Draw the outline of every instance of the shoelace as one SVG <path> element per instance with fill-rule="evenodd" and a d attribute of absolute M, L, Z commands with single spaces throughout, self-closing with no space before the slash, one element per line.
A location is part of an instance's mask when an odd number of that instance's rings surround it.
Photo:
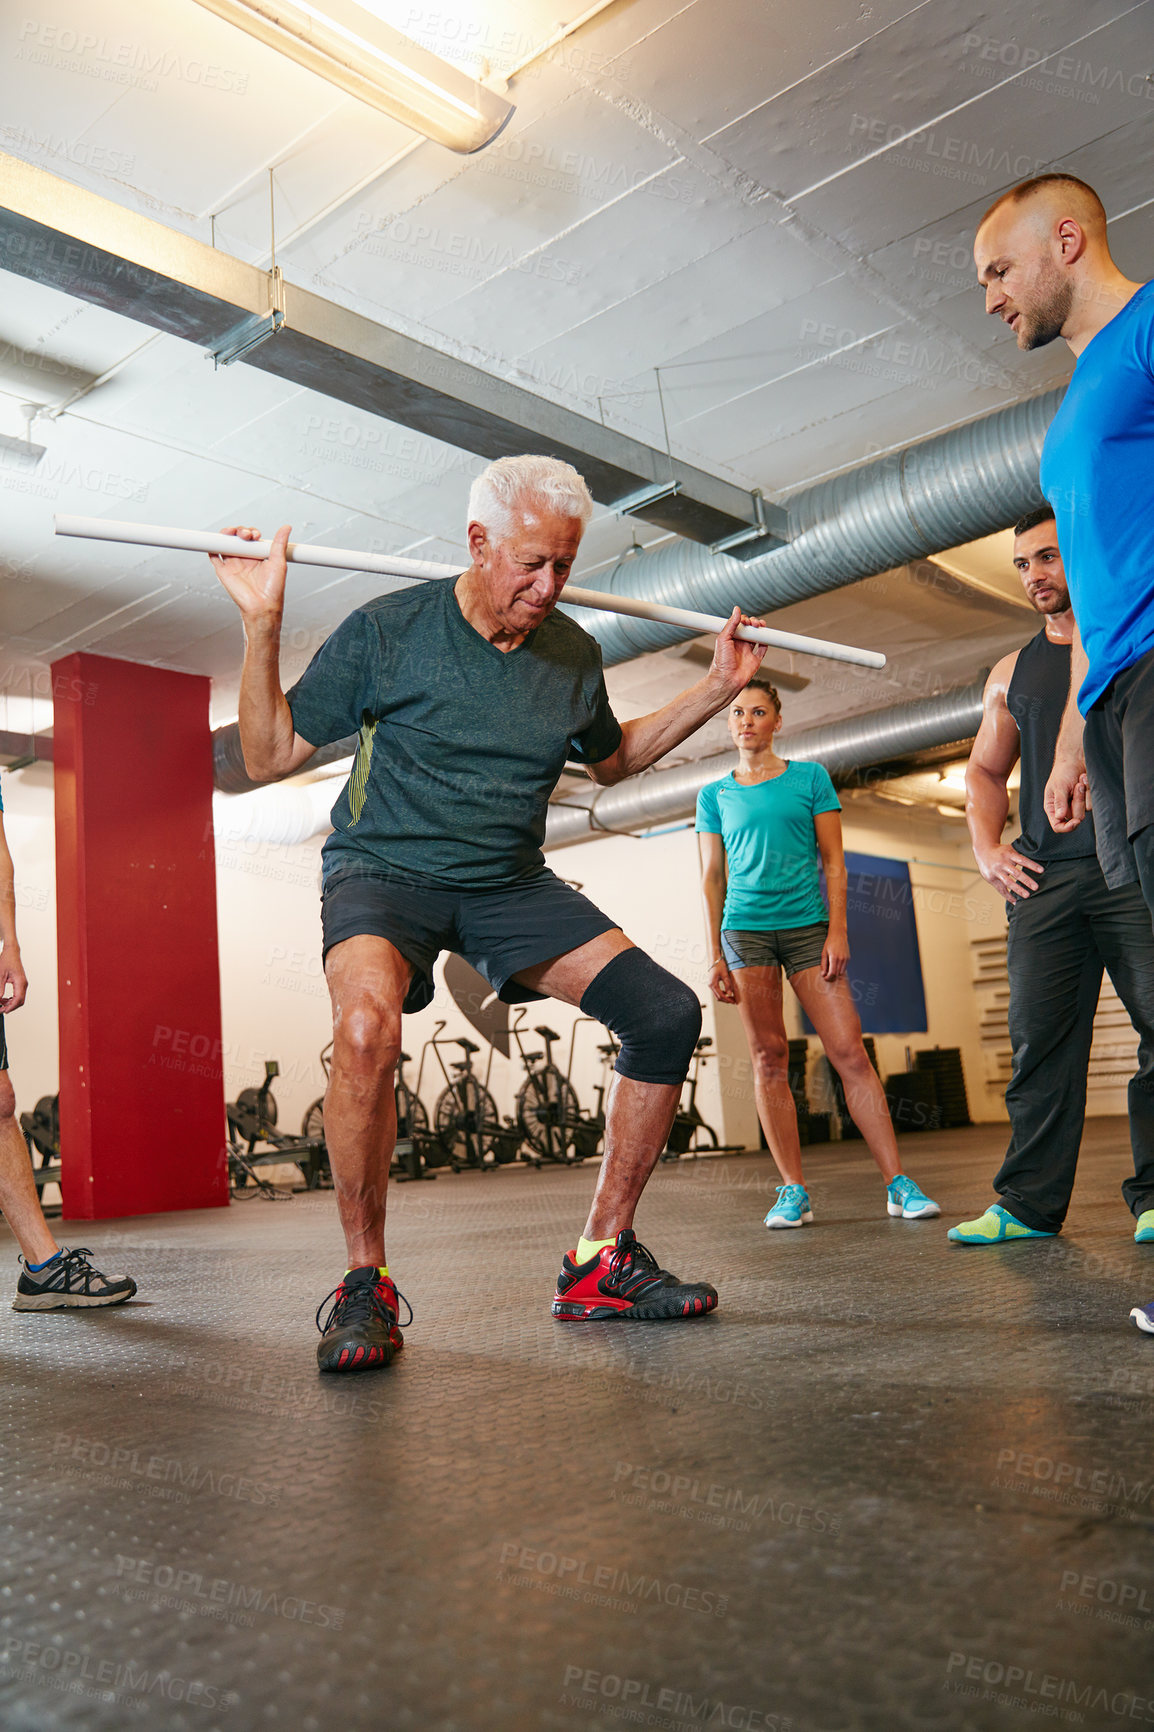
<path fill-rule="evenodd" d="M 64 1290 L 70 1290 L 74 1277 L 78 1283 L 98 1276 L 99 1272 L 92 1266 L 89 1260 L 92 1254 L 91 1247 L 76 1247 L 64 1250 L 62 1256 L 50 1269 L 39 1271 L 41 1277 L 53 1278 L 59 1273 L 64 1277 Z"/>
<path fill-rule="evenodd" d="M 642 1243 L 634 1239 L 631 1244 L 616 1248 L 610 1260 L 609 1273 L 612 1278 L 617 1279 L 639 1267 L 641 1272 L 657 1274 L 662 1273 L 655 1257 Z"/>
<path fill-rule="evenodd" d="M 399 1320 L 399 1314 L 394 1317 L 389 1306 L 378 1291 L 378 1283 L 358 1283 L 349 1287 L 342 1282 L 319 1304 L 316 1315 L 316 1325 L 320 1333 L 325 1334 L 340 1312 L 342 1325 L 373 1320 L 377 1316 L 389 1327 Z M 403 1328 L 413 1322 L 412 1308 L 407 1299 L 393 1286 L 398 1300 L 404 1302 L 409 1313 Z M 334 1302 L 322 1324 L 321 1313 L 330 1300 Z"/>

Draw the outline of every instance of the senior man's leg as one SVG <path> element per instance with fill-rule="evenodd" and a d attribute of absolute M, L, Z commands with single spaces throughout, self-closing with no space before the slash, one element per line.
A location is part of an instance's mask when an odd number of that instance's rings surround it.
<path fill-rule="evenodd" d="M 717 1306 L 717 1292 L 707 1283 L 683 1282 L 660 1267 L 632 1233 L 635 1211 L 645 1185 L 665 1147 L 700 1026 L 700 1007 L 693 991 L 613 929 L 566 954 L 517 972 L 518 983 L 572 1004 L 601 1021 L 617 1035 L 622 1045 L 606 1110 L 605 1152 L 585 1229 L 577 1248 L 565 1257 L 552 1309 L 557 1317 L 570 1320 L 623 1317 L 654 1319 L 701 1315 Z"/>
<path fill-rule="evenodd" d="M 349 1264 L 344 1280 L 331 1296 L 334 1305 L 323 1325 L 317 1360 L 323 1371 L 360 1371 L 387 1364 L 401 1345 L 396 1289 L 388 1274 L 384 1238 L 388 1176 L 396 1135 L 394 1075 L 401 1047 L 401 1014 L 413 967 L 387 939 L 361 933 L 333 946 L 325 964 L 333 1010 L 333 1056 L 324 1109 L 325 1136 Z"/>

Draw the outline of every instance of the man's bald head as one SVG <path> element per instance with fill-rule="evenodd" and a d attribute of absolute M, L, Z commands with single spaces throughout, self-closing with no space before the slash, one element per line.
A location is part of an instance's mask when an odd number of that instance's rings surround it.
<path fill-rule="evenodd" d="M 1024 182 L 1002 194 L 988 209 L 980 220 L 978 234 L 997 213 L 1004 211 L 1046 227 L 1065 216 L 1073 218 L 1090 238 L 1104 243 L 1106 236 L 1106 212 L 1098 195 L 1088 184 L 1074 176 L 1056 172 L 1039 176 Z"/>
<path fill-rule="evenodd" d="M 1086 293 L 1087 280 L 1112 267 L 1107 243 L 1105 210 L 1096 192 L 1077 177 L 1057 173 L 1039 176 L 1005 192 L 985 213 L 976 232 L 974 252 L 979 281 L 986 290 L 986 311 L 999 314 L 1014 332 L 1020 349 L 1040 348 L 1065 332 L 1079 292 Z"/>

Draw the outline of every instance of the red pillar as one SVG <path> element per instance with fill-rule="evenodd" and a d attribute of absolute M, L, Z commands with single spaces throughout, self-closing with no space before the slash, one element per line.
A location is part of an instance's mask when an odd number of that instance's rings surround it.
<path fill-rule="evenodd" d="M 60 1121 L 64 1212 L 71 1218 L 95 1219 L 223 1205 L 228 1202 L 212 810 L 213 781 L 208 678 L 78 652 L 54 664 L 54 741 L 60 1048 Z"/>

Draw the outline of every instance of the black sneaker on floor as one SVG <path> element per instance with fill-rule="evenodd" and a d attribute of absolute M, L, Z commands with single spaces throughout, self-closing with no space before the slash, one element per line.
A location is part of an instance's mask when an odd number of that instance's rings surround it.
<path fill-rule="evenodd" d="M 316 1349 L 320 1371 L 355 1372 L 387 1366 L 405 1343 L 398 1321 L 398 1300 L 402 1298 L 390 1277 L 380 1275 L 377 1265 L 350 1269 L 342 1283 L 318 1307 L 316 1321 L 323 1338 Z M 321 1311 L 331 1298 L 333 1305 L 322 1323 Z M 409 1314 L 408 1323 L 412 1323 L 412 1311 L 405 1299 Z"/>
<path fill-rule="evenodd" d="M 705 1283 L 682 1283 L 676 1276 L 660 1268 L 651 1252 L 637 1240 L 631 1228 L 620 1231 L 613 1246 L 604 1247 L 596 1257 L 583 1264 L 576 1264 L 570 1254 L 565 1255 L 552 1306 L 553 1316 L 565 1320 L 597 1320 L 616 1318 L 643 1320 L 671 1320 L 703 1315 L 715 1309 L 719 1300 L 715 1288 Z"/>
<path fill-rule="evenodd" d="M 136 1283 L 129 1277 L 107 1277 L 91 1265 L 91 1249 L 84 1247 L 70 1249 L 63 1247 L 60 1254 L 39 1271 L 30 1271 L 23 1257 L 18 1258 L 21 1268 L 13 1310 L 36 1311 L 72 1308 L 106 1307 L 122 1303 L 134 1296 L 137 1290 Z"/>

